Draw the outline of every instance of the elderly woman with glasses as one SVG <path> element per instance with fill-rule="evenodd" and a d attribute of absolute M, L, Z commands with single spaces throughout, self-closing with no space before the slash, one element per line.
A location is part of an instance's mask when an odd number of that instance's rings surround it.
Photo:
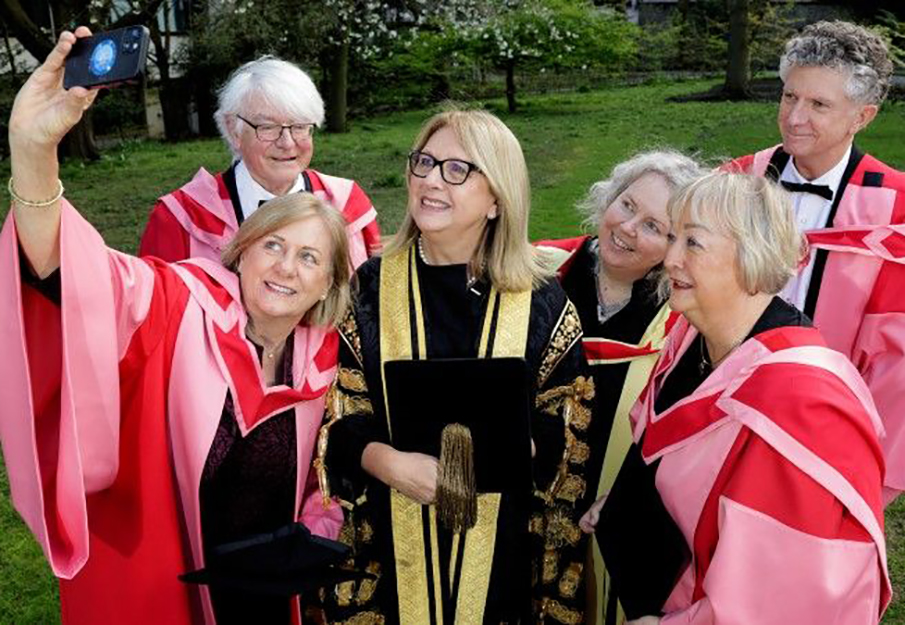
<path fill-rule="evenodd" d="M 324 120 L 324 104 L 314 84 L 305 72 L 293 64 L 273 57 L 264 57 L 238 68 L 219 92 L 219 105 L 215 118 L 222 137 L 235 159 L 226 171 L 212 176 L 202 167 L 190 182 L 181 188 L 160 198 L 151 213 L 141 241 L 139 255 L 155 256 L 172 263 L 192 256 L 217 259 L 238 228 L 264 201 L 296 192 L 307 191 L 330 203 L 342 212 L 349 224 L 351 257 L 356 268 L 379 248 L 379 230 L 371 201 L 355 181 L 323 174 L 309 167 L 314 149 L 314 131 Z"/>
<path fill-rule="evenodd" d="M 883 429 L 866 384 L 847 357 L 830 348 L 805 315 L 777 296 L 801 260 L 801 236 L 796 230 L 788 195 L 771 181 L 746 175 L 715 173 L 681 189 L 670 201 L 671 243 L 664 262 L 671 285 L 670 306 L 683 316 L 670 333 L 650 381 L 632 412 L 634 444 L 599 515 L 603 552 L 621 599 L 634 625 L 674 624 L 877 623 L 891 598 L 883 530 L 883 460 L 878 438 Z"/>
<path fill-rule="evenodd" d="M 224 250 L 223 263 L 201 258 L 170 265 L 154 258 L 139 259 L 107 248 L 98 233 L 64 199 L 56 152 L 58 143 L 91 104 L 96 92 L 62 88 L 65 62 L 77 36 L 65 31 L 54 50 L 19 91 L 9 121 L 13 206 L 0 237 L 0 283 L 2 291 L 0 434 L 13 502 L 39 543 L 59 579 L 63 623 L 213 624 L 298 622 L 298 607 L 288 598 L 248 589 L 190 586 L 179 581 L 180 573 L 216 565 L 225 544 L 256 544 L 299 528 L 298 520 L 316 534 L 335 538 L 343 520 L 338 504 L 324 505 L 311 464 L 327 392 L 336 369 L 338 337 L 331 325 L 343 317 L 350 298 L 347 222 L 333 206 L 307 193 L 275 198 L 246 220 Z M 90 35 L 84 26 L 75 35 Z"/>
<path fill-rule="evenodd" d="M 704 174 L 695 161 L 675 151 L 655 150 L 638 154 L 614 167 L 609 177 L 594 183 L 580 206 L 596 235 L 539 243 L 543 249 L 555 257 L 562 286 L 578 310 L 584 332 L 583 343 L 585 356 L 592 369 L 597 392 L 589 438 L 591 454 L 588 465 L 590 487 L 586 495 L 585 509 L 611 488 L 632 439 L 628 413 L 647 381 L 665 337 L 676 316 L 663 301 L 668 293 L 660 287 L 669 231 L 667 203 L 671 192 Z M 586 571 L 591 591 L 586 623 L 623 624 L 624 620 L 616 594 L 611 589 L 595 538 Z M 592 529 L 585 518 L 581 528 L 590 533 Z"/>
<path fill-rule="evenodd" d="M 581 331 L 577 313 L 526 237 L 530 194 L 526 164 L 518 140 L 500 120 L 484 111 L 448 110 L 429 119 L 416 140 L 407 165 L 408 210 L 400 230 L 382 258 L 369 260 L 358 272 L 360 288 L 353 311 L 341 325 L 340 368 L 321 441 L 323 478 L 349 511 L 344 532 L 356 549 L 356 564 L 377 577 L 357 584 L 344 584 L 327 593 L 328 613 L 333 621 L 364 619 L 389 623 L 471 623 L 534 622 L 547 616 L 566 622 L 582 621 L 585 542 L 578 527 L 578 505 L 584 494 L 592 381 L 579 377 Z M 487 455 L 492 459 L 511 453 L 524 453 L 524 471 L 515 476 L 526 484 L 524 497 L 506 492 L 478 492 L 476 524 L 465 531 L 442 523 L 446 449 L 436 455 L 398 448 L 408 433 L 393 426 L 396 406 L 384 396 L 390 388 L 390 367 L 402 360 L 495 359 L 524 360 L 528 381 L 524 422 L 517 426 L 501 426 L 501 443 Z M 415 424 L 444 409 L 442 403 L 463 397 L 473 412 L 494 401 L 495 386 L 479 393 L 451 378 L 430 388 L 406 387 L 418 414 Z M 517 408 L 507 406 L 488 418 L 505 424 Z M 479 490 L 483 476 L 477 458 L 475 470 Z"/>

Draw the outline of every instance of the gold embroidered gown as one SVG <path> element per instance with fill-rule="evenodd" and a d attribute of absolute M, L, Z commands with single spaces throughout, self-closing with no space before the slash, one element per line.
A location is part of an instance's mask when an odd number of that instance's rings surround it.
<path fill-rule="evenodd" d="M 586 488 L 585 466 L 590 453 L 585 438 L 590 425 L 593 382 L 582 376 L 581 331 L 576 311 L 554 280 L 529 293 L 501 294 L 484 281 L 467 288 L 465 265 L 427 266 L 410 250 L 382 259 L 371 259 L 358 271 L 359 291 L 355 305 L 341 327 L 340 370 L 327 404 L 327 422 L 321 434 L 318 463 L 321 477 L 345 506 L 346 522 L 340 538 L 353 546 L 353 565 L 374 573 L 377 579 L 345 583 L 323 591 L 328 622 L 443 625 L 481 623 L 581 623 L 586 540 L 577 525 Z M 535 492 L 530 501 L 518 506 L 501 494 L 479 494 L 478 524 L 461 535 L 449 532 L 437 522 L 434 506 L 421 506 L 364 473 L 359 462 L 366 444 L 376 441 L 392 444 L 383 395 L 382 362 L 402 358 L 471 358 L 521 355 L 534 376 L 531 436 L 537 448 L 532 467 Z M 424 409 L 430 410 L 431 396 L 425 392 Z"/>

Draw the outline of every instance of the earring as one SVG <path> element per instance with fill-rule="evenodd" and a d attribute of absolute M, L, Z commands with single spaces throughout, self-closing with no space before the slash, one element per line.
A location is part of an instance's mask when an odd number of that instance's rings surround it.
<path fill-rule="evenodd" d="M 325 301 L 328 295 L 328 292 L 326 292 L 320 297 L 320 301 Z"/>

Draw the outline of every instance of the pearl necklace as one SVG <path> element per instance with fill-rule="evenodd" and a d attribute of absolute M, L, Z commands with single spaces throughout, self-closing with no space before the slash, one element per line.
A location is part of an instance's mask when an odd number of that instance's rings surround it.
<path fill-rule="evenodd" d="M 429 262 L 426 256 L 423 245 L 423 236 L 419 234 L 417 241 L 417 250 L 420 258 L 423 263 L 428 266 L 434 266 L 433 263 Z M 466 289 L 470 288 L 477 282 L 477 278 L 471 275 L 470 264 L 466 264 L 466 270 L 467 276 Z M 482 274 L 486 266 L 486 261 L 482 261 Z"/>

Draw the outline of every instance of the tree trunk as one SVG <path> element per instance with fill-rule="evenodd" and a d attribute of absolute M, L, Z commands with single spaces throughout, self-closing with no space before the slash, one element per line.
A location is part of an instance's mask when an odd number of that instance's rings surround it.
<path fill-rule="evenodd" d="M 506 94 L 508 109 L 509 113 L 515 113 L 517 109 L 515 76 L 515 62 L 511 60 L 506 63 Z"/>
<path fill-rule="evenodd" d="M 60 156 L 65 157 L 74 158 L 87 161 L 94 161 L 100 159 L 100 152 L 96 144 L 93 130 L 92 113 L 91 108 L 85 111 L 80 122 L 73 127 L 65 137 L 60 146 Z"/>
<path fill-rule="evenodd" d="M 326 129 L 331 132 L 343 133 L 347 131 L 347 104 L 349 57 L 349 42 L 346 41 L 325 51 L 325 65 L 327 77 L 327 82 L 325 91 L 326 97 Z"/>
<path fill-rule="evenodd" d="M 690 0 L 678 0 L 679 29 L 678 61 L 680 69 L 687 69 L 689 66 L 689 52 L 692 48 L 693 44 L 689 18 L 690 8 Z"/>
<path fill-rule="evenodd" d="M 726 96 L 732 99 L 744 99 L 749 97 L 750 61 L 749 1 L 750 0 L 728 0 L 729 16 L 729 36 L 728 59 L 726 79 L 723 90 Z"/>
<path fill-rule="evenodd" d="M 169 60 L 170 44 L 169 29 L 162 36 L 156 20 L 149 22 L 150 37 L 155 49 L 155 60 L 160 76 L 159 98 L 163 117 L 165 137 L 167 141 L 178 141 L 189 137 L 191 133 L 189 121 L 188 104 L 189 97 L 188 90 L 182 81 L 172 79 L 170 75 L 170 65 Z M 164 19 L 168 29 L 168 11 L 164 11 Z"/>

